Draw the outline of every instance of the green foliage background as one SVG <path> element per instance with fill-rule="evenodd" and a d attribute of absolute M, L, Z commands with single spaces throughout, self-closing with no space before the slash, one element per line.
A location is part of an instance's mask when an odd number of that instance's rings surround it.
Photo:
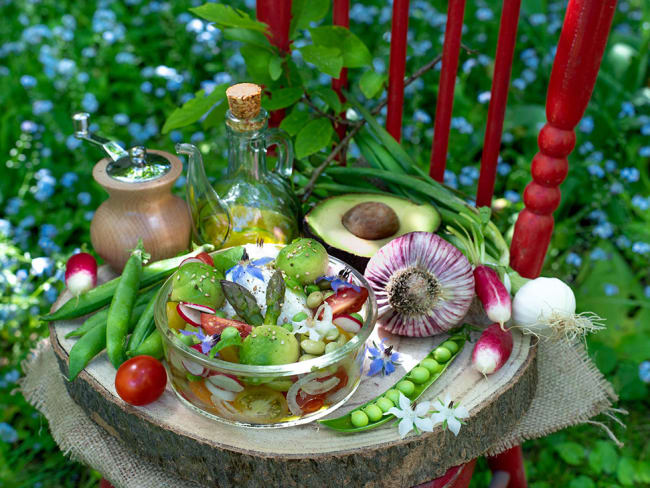
<path fill-rule="evenodd" d="M 46 422 L 15 390 L 22 360 L 47 329 L 38 319 L 61 290 L 64 260 L 81 245 L 89 245 L 88 227 L 94 209 L 106 197 L 90 177 L 92 165 L 102 156 L 95 148 L 80 145 L 72 136 L 71 114 L 82 109 L 91 113 L 94 128 L 129 145 L 137 143 L 173 152 L 173 142 L 192 140 L 207 155 L 208 172 L 217 178 L 225 163 L 223 89 L 232 82 L 251 80 L 265 83 L 273 95 L 263 102 L 268 109 L 286 108 L 287 116 L 282 127 L 294 136 L 302 174 L 295 177 L 297 187 L 304 185 L 314 165 L 323 160 L 337 136 L 333 130 L 312 130 L 345 108 L 330 90 L 330 79 L 344 66 L 349 67 L 350 95 L 372 108 L 383 99 L 389 48 L 391 5 L 380 0 L 352 2 L 351 35 L 331 28 L 330 1 L 294 0 L 293 54 L 286 58 L 267 42 L 250 1 L 229 2 L 251 17 L 247 19 L 226 6 L 181 0 L 170 2 L 140 0 L 83 2 L 23 1 L 0 0 L 0 107 L 0 148 L 2 171 L 0 189 L 0 486 L 95 486 L 99 475 L 64 458 L 49 435 Z M 620 395 L 628 429 L 610 425 L 626 446 L 619 450 L 597 427 L 579 426 L 524 445 L 528 477 L 533 488 L 564 486 L 572 488 L 640 486 L 650 483 L 648 392 L 650 377 L 650 282 L 647 274 L 650 251 L 650 89 L 648 85 L 648 48 L 650 37 L 650 6 L 641 0 L 620 0 L 592 102 L 577 129 L 578 140 L 556 218 L 556 226 L 544 273 L 572 282 L 581 310 L 591 310 L 607 318 L 608 329 L 590 339 L 589 352 Z M 566 1 L 523 0 L 497 183 L 496 220 L 508 234 L 522 205 L 519 197 L 530 178 L 530 162 L 537 149 L 536 137 L 543 120 L 545 95 Z M 475 192 L 500 13 L 500 2 L 483 0 L 467 4 L 463 41 L 472 51 L 462 51 L 455 97 L 446 183 L 469 195 Z M 439 70 L 433 69 L 407 88 L 404 112 L 404 146 L 424 169 L 428 165 Z M 407 73 L 412 73 L 441 52 L 446 7 L 445 2 L 411 1 Z M 482 460 L 471 486 L 487 486 L 489 474 Z M 360 155 L 354 143 L 347 153 L 352 161 Z"/>

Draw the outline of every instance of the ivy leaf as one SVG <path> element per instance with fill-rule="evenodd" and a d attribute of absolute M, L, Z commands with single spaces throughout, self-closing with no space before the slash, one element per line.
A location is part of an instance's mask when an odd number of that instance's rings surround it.
<path fill-rule="evenodd" d="M 359 81 L 359 86 L 364 96 L 369 99 L 373 98 L 379 94 L 382 90 L 387 77 L 372 70 L 369 70 L 364 73 Z"/>
<path fill-rule="evenodd" d="M 333 131 L 330 121 L 325 118 L 318 118 L 311 121 L 301 129 L 297 136 L 295 145 L 296 157 L 301 159 L 313 154 L 326 147 L 330 142 L 332 137 Z"/>
<path fill-rule="evenodd" d="M 225 98 L 225 91 L 229 84 L 223 84 L 215 87 L 211 93 L 206 96 L 203 90 L 197 92 L 195 97 L 186 102 L 183 106 L 176 109 L 172 113 L 167 119 L 162 129 L 163 135 L 174 129 L 184 127 L 197 121 L 218 102 Z"/>
<path fill-rule="evenodd" d="M 292 87 L 275 90 L 271 93 L 272 97 L 270 98 L 264 97 L 263 106 L 268 110 L 276 110 L 288 107 L 300 100 L 303 94 L 302 88 Z"/>
<path fill-rule="evenodd" d="M 270 76 L 273 81 L 279 79 L 283 72 L 282 65 L 282 58 L 279 56 L 274 56 L 270 58 L 268 67 Z"/>
<path fill-rule="evenodd" d="M 247 70 L 253 79 L 260 84 L 269 85 L 272 81 L 269 72 L 269 62 L 273 55 L 268 51 L 260 49 L 252 45 L 245 45 L 241 47 L 240 51 L 245 61 Z"/>
<path fill-rule="evenodd" d="M 241 42 L 265 49 L 274 53 L 274 48 L 270 43 L 265 35 L 258 31 L 245 28 L 228 28 L 223 30 L 223 34 L 225 39 Z"/>
<path fill-rule="evenodd" d="M 310 23 L 322 20 L 328 12 L 330 8 L 330 0 L 292 0 L 292 16 L 290 30 L 290 36 L 292 37 L 297 30 L 308 28 Z"/>
<path fill-rule="evenodd" d="M 568 464 L 573 465 L 577 465 L 581 462 L 585 455 L 584 449 L 581 445 L 574 442 L 564 442 L 555 446 L 555 448 L 562 459 Z"/>
<path fill-rule="evenodd" d="M 288 133 L 289 135 L 294 136 L 308 123 L 310 118 L 309 114 L 305 111 L 294 108 L 289 115 L 284 118 L 280 124 L 280 128 Z"/>
<path fill-rule="evenodd" d="M 342 108 L 341 103 L 337 94 L 334 90 L 328 87 L 320 87 L 312 91 L 312 94 L 317 97 L 324 101 L 327 105 L 330 108 L 336 113 L 341 112 Z"/>
<path fill-rule="evenodd" d="M 303 47 L 299 49 L 305 61 L 315 65 L 320 71 L 334 78 L 338 78 L 343 65 L 343 57 L 339 48 L 312 44 Z"/>
<path fill-rule="evenodd" d="M 371 65 L 372 57 L 368 49 L 362 41 L 348 29 L 338 26 L 323 26 L 309 29 L 314 45 L 340 48 L 343 54 L 343 66 L 351 68 L 356 68 Z"/>
<path fill-rule="evenodd" d="M 616 472 L 617 478 L 620 483 L 625 486 L 634 486 L 635 474 L 635 469 L 636 461 L 633 459 L 628 457 L 624 457 L 619 460 Z"/>
<path fill-rule="evenodd" d="M 594 449 L 589 454 L 588 462 L 591 468 L 598 474 L 602 472 L 610 474 L 614 473 L 616 469 L 618 461 L 618 455 L 616 449 L 612 443 L 610 442 L 600 440 L 595 443 Z"/>
<path fill-rule="evenodd" d="M 232 8 L 231 6 L 221 4 L 207 3 L 200 6 L 188 9 L 196 15 L 214 23 L 221 28 L 228 27 L 236 27 L 258 31 L 263 33 L 267 32 L 268 28 L 266 24 L 251 19 L 247 13 L 241 10 Z"/>

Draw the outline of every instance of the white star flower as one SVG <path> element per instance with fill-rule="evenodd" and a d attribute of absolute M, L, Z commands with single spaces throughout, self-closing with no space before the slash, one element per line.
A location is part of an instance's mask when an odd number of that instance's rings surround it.
<path fill-rule="evenodd" d="M 469 417 L 469 411 L 463 406 L 459 404 L 455 406 L 451 406 L 451 400 L 449 394 L 447 393 L 443 402 L 438 399 L 433 403 L 432 407 L 435 411 L 431 418 L 433 424 L 443 423 L 443 428 L 448 428 L 457 437 L 462 424 L 461 419 Z"/>
<path fill-rule="evenodd" d="M 337 328 L 332 322 L 333 314 L 331 306 L 324 302 L 316 311 L 313 317 L 308 317 L 302 321 L 293 323 L 293 334 L 309 334 L 309 338 L 314 341 L 320 341 L 330 330 Z M 322 318 L 318 319 L 321 314 L 322 312 Z"/>
<path fill-rule="evenodd" d="M 395 407 L 388 410 L 385 415 L 391 414 L 398 418 L 402 419 L 399 423 L 398 429 L 401 438 L 404 438 L 415 426 L 416 434 L 418 430 L 429 432 L 433 431 L 433 423 L 431 419 L 426 417 L 431 407 L 430 402 L 420 402 L 413 410 L 409 399 L 400 392 L 399 401 L 399 408 Z"/>

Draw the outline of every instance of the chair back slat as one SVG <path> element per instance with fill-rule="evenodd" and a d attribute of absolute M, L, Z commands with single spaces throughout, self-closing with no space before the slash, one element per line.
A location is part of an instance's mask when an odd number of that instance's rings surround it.
<path fill-rule="evenodd" d="M 514 52 L 521 0 L 504 0 L 501 16 L 499 32 L 496 50 L 495 63 L 486 127 L 476 199 L 476 206 L 490 206 L 493 195 L 507 101 Z"/>
<path fill-rule="evenodd" d="M 389 76 L 387 100 L 388 100 L 387 109 L 386 129 L 397 141 L 401 140 L 404 92 L 404 81 L 406 61 L 407 38 L 408 30 L 409 0 L 394 0 L 393 5 L 393 15 L 391 29 L 391 36 L 389 70 Z"/>
<path fill-rule="evenodd" d="M 444 180 L 450 128 L 453 106 L 455 85 L 461 41 L 463 20 L 466 0 L 449 0 L 446 27 L 443 47 L 442 64 L 436 106 L 430 168 L 429 173 L 431 177 L 440 182 Z"/>

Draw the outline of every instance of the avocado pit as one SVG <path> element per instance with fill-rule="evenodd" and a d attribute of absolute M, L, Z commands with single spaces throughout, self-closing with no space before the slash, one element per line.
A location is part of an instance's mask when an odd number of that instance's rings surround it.
<path fill-rule="evenodd" d="M 356 236 L 363 239 L 374 240 L 384 239 L 393 235 L 399 230 L 400 225 L 398 216 L 391 207 L 381 202 L 373 201 L 366 201 L 358 204 L 348 210 L 343 216 L 341 221 L 344 227 L 350 232 Z"/>

